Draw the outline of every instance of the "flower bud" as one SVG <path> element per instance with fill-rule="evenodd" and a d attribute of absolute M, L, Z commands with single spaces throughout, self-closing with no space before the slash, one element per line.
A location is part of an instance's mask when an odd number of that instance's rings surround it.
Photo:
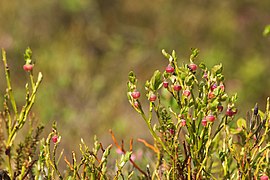
<path fill-rule="evenodd" d="M 165 81 L 163 83 L 163 87 L 166 88 L 168 88 L 169 82 Z"/>
<path fill-rule="evenodd" d="M 269 179 L 267 175 L 264 175 L 260 177 L 260 180 L 268 180 Z"/>
<path fill-rule="evenodd" d="M 131 95 L 134 99 L 138 99 L 140 96 L 140 92 L 136 90 L 132 92 Z"/>
<path fill-rule="evenodd" d="M 55 135 L 51 138 L 53 143 L 56 143 L 58 141 L 58 137 L 59 136 Z"/>
<path fill-rule="evenodd" d="M 28 71 L 32 71 L 34 66 L 33 64 L 25 64 L 23 67 L 24 70 L 30 72 Z"/>
<path fill-rule="evenodd" d="M 180 85 L 176 84 L 173 86 L 173 89 L 176 91 L 180 91 L 182 88 Z"/>
<path fill-rule="evenodd" d="M 157 98 L 155 94 L 151 94 L 149 98 L 150 103 L 151 102 L 154 102 L 156 99 Z"/>
<path fill-rule="evenodd" d="M 169 73 L 173 73 L 174 72 L 174 68 L 169 64 L 166 68 L 166 72 Z"/>
<path fill-rule="evenodd" d="M 203 123 L 201 124 L 205 127 L 207 124 L 207 120 L 204 118 L 203 118 L 201 123 Z"/>

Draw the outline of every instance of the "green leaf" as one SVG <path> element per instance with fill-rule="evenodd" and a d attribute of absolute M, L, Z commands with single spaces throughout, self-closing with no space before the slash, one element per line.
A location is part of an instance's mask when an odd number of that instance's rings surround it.
<path fill-rule="evenodd" d="M 186 133 L 185 138 L 188 144 L 192 143 L 191 142 L 190 138 Z"/>
<path fill-rule="evenodd" d="M 177 60 L 175 59 L 177 59 L 175 49 L 174 51 L 173 49 L 172 54 L 173 59 Z"/>
<path fill-rule="evenodd" d="M 132 152 L 128 151 L 126 153 L 121 156 L 121 159 L 119 165 L 121 170 L 123 168 L 126 163 L 127 162 L 128 162 L 131 156 Z"/>
<path fill-rule="evenodd" d="M 242 118 L 241 118 L 237 120 L 237 125 L 239 128 L 243 128 L 246 129 L 246 120 Z"/>
<path fill-rule="evenodd" d="M 219 157 L 222 162 L 224 162 L 226 154 L 225 152 L 219 152 Z"/>
<path fill-rule="evenodd" d="M 212 69 L 212 73 L 216 75 L 221 73 L 223 69 L 223 68 L 222 64 L 218 64 L 220 65 L 215 65 Z"/>
<path fill-rule="evenodd" d="M 145 88 L 148 92 L 151 85 L 150 82 L 147 80 L 145 84 Z"/>
<path fill-rule="evenodd" d="M 211 145 L 212 141 L 210 138 L 206 143 L 205 147 L 206 145 L 206 149 L 209 149 L 210 145 Z"/>
<path fill-rule="evenodd" d="M 112 147 L 112 145 L 109 145 L 105 150 L 102 156 L 101 162 L 104 163 L 102 162 L 107 161 L 107 159 L 110 153 L 110 151 Z"/>
<path fill-rule="evenodd" d="M 226 101 L 228 97 L 228 96 L 229 95 L 226 94 L 222 95 L 222 96 L 220 100 L 222 101 Z"/>
<path fill-rule="evenodd" d="M 216 110 L 217 107 L 219 103 L 218 99 L 215 99 L 211 104 L 210 102 L 210 106 L 211 110 Z"/>
<path fill-rule="evenodd" d="M 133 71 L 130 71 L 128 77 L 129 77 L 129 81 L 134 84 L 136 81 L 136 77 Z"/>
<path fill-rule="evenodd" d="M 237 129 L 231 128 L 230 131 L 231 134 L 240 134 L 238 133 L 242 132 Z"/>
<path fill-rule="evenodd" d="M 192 49 L 192 53 L 190 57 L 190 61 L 193 62 L 193 61 L 198 55 L 199 54 L 199 50 L 196 48 L 192 48 L 191 51 Z"/>
<path fill-rule="evenodd" d="M 199 66 L 201 69 L 206 70 L 206 65 L 204 63 L 200 63 Z"/>
<path fill-rule="evenodd" d="M 263 33 L 264 36 L 266 36 L 270 35 L 270 25 L 267 25 L 264 30 Z"/>
<path fill-rule="evenodd" d="M 162 54 L 168 59 L 172 56 L 171 55 L 167 53 L 163 48 L 162 50 Z"/>
<path fill-rule="evenodd" d="M 186 75 L 185 78 L 185 82 L 187 86 L 191 86 L 194 82 L 194 76 L 190 75 Z M 183 72 L 183 74 L 184 74 L 184 73 Z"/>
<path fill-rule="evenodd" d="M 29 47 L 25 50 L 24 57 L 25 61 L 29 61 L 30 60 L 31 62 L 32 55 L 32 51 Z"/>
<path fill-rule="evenodd" d="M 158 70 L 156 70 L 153 75 L 150 81 L 150 88 L 154 91 L 158 90 L 162 85 L 163 80 L 162 79 L 162 75 L 160 71 Z"/>
<path fill-rule="evenodd" d="M 217 77 L 218 81 L 224 81 L 224 76 L 221 74 L 217 74 Z"/>
<path fill-rule="evenodd" d="M 238 97 L 237 93 L 235 93 L 231 98 L 231 102 L 233 102 L 233 103 L 237 101 Z"/>

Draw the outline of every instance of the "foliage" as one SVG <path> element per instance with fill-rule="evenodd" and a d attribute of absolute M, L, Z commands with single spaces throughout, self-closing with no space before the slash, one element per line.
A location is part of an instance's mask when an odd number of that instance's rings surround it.
<path fill-rule="evenodd" d="M 126 137 L 130 135 L 124 129 L 130 129 L 134 137 L 141 136 L 141 131 L 133 130 L 126 119 L 136 123 L 136 114 L 129 113 L 129 107 L 124 95 L 126 76 L 131 69 L 135 71 L 139 79 L 144 82 L 149 75 L 156 69 L 160 69 L 165 63 L 157 52 L 162 48 L 180 51 L 179 56 L 188 57 L 190 47 L 197 47 L 201 50 L 200 57 L 209 68 L 216 63 L 222 63 L 225 69 L 224 74 L 227 78 L 226 84 L 227 92 L 239 92 L 238 109 L 247 109 L 252 107 L 256 101 L 264 108 L 264 102 L 268 95 L 270 87 L 269 71 L 270 65 L 269 37 L 262 39 L 261 32 L 265 24 L 269 24 L 269 15 L 270 0 L 243 0 L 239 1 L 231 0 L 222 1 L 210 0 L 205 1 L 187 0 L 158 0 L 154 3 L 150 1 L 114 0 L 63 0 L 55 1 L 41 0 L 33 2 L 24 1 L 20 4 L 18 1 L 0 0 L 0 46 L 6 49 L 9 55 L 13 86 L 16 90 L 18 106 L 24 99 L 24 79 L 26 78 L 20 68 L 23 61 L 19 61 L 26 45 L 30 46 L 34 52 L 33 59 L 37 61 L 35 72 L 41 71 L 46 78 L 42 83 L 44 88 L 39 88 L 39 95 L 35 102 L 40 105 L 34 107 L 36 117 L 45 124 L 51 124 L 56 120 L 62 124 L 58 128 L 66 138 L 72 138 L 76 144 L 80 143 L 80 136 L 96 135 L 108 144 L 109 140 L 103 130 L 111 128 L 118 131 L 118 134 Z M 74 149 L 69 142 L 64 141 L 60 143 L 67 149 Z M 5 86 L 4 81 L 0 81 L 1 91 Z M 245 116 L 245 111 L 238 111 L 240 115 Z M 108 102 L 116 103 L 112 106 L 107 106 Z M 74 150 L 79 153 L 78 145 Z M 80 128 L 80 133 L 75 133 L 78 128 Z M 95 123 L 98 118 L 100 123 Z M 51 129 L 45 128 L 47 132 Z"/>
<path fill-rule="evenodd" d="M 196 64 L 199 51 L 193 48 L 188 64 L 183 63 L 179 66 L 175 50 L 170 54 L 163 49 L 162 53 L 169 61 L 164 73 L 156 70 L 151 78 L 145 83 L 146 97 L 149 102 L 142 101 L 141 92 L 138 87 L 138 81 L 134 72 L 129 72 L 128 91 L 127 96 L 131 106 L 142 116 L 153 139 L 153 144 L 143 139 L 137 139 L 153 152 L 152 159 L 148 161 L 146 167 L 134 159 L 133 139 L 130 140 L 129 149 L 125 149 L 124 140 L 120 144 L 112 131 L 110 131 L 114 146 L 119 154 L 119 158 L 113 156 L 111 152 L 113 145 L 111 144 L 105 147 L 94 137 L 94 145 L 91 150 L 81 138 L 80 149 L 80 157 L 73 151 L 71 161 L 64 157 L 67 167 L 65 171 L 60 171 L 59 164 L 63 155 L 63 151 L 57 152 L 61 142 L 61 136 L 55 122 L 47 138 L 40 138 L 44 126 L 39 125 L 31 112 L 38 88 L 42 80 L 42 74 L 39 73 L 35 82 L 34 65 L 32 58 L 32 52 L 29 47 L 25 52 L 25 64 L 23 68 L 29 76 L 30 87 L 26 82 L 25 104 L 19 111 L 12 87 L 10 74 L 5 51 L 2 49 L 2 55 L 7 87 L 4 97 L 3 110 L 1 114 L 0 136 L 1 140 L 0 153 L 1 161 L 0 168 L 4 168 L 0 174 L 7 179 L 128 179 L 136 177 L 140 179 L 216 179 L 220 177 L 227 179 L 256 179 L 270 174 L 270 164 L 269 160 L 270 150 L 269 132 L 270 118 L 270 101 L 268 97 L 265 112 L 260 111 L 257 104 L 245 119 L 241 118 L 236 119 L 237 110 L 236 106 L 237 94 L 230 96 L 226 93 L 224 81 L 223 68 L 221 64 L 213 66 L 210 70 L 204 63 Z M 17 142 L 18 134 L 27 128 L 27 122 L 29 122 L 28 132 L 23 141 Z"/>
<path fill-rule="evenodd" d="M 152 178 L 157 179 L 215 179 L 220 176 L 228 179 L 236 177 L 242 179 L 249 179 L 258 178 L 261 173 L 266 172 L 269 174 L 269 155 L 270 151 L 269 134 L 269 98 L 267 104 L 267 108 L 265 113 L 258 113 L 258 107 L 256 106 L 252 116 L 248 116 L 247 120 L 240 118 L 236 123 L 235 116 L 237 112 L 235 105 L 237 98 L 236 94 L 230 97 L 226 94 L 224 84 L 224 77 L 222 73 L 222 65 L 217 65 L 209 70 L 202 62 L 199 66 L 200 70 L 196 68 L 191 68 L 198 53 L 195 48 L 190 57 L 190 64 L 183 64 L 178 67 L 177 60 L 174 50 L 171 55 L 163 51 L 164 56 L 168 58 L 169 62 L 169 66 L 173 67 L 174 71 L 166 71 L 162 74 L 156 71 L 149 82 L 148 80 L 145 86 L 147 99 L 153 93 L 157 94 L 157 101 L 149 101 L 149 108 L 145 111 L 139 99 L 132 97 L 132 93 L 137 89 L 137 81 L 134 73 L 130 72 L 128 86 L 128 97 L 131 104 L 134 108 L 143 118 L 154 140 L 154 151 L 157 157 L 155 170 L 153 171 Z M 165 86 L 165 92 L 161 89 L 162 81 L 167 83 Z M 178 85 L 181 86 L 180 90 L 173 88 Z M 158 121 L 154 122 L 154 114 L 155 114 Z M 237 123 L 237 130 L 232 127 Z"/>
<path fill-rule="evenodd" d="M 267 25 L 264 30 L 263 33 L 264 36 L 266 36 L 270 34 L 270 25 Z"/>
<path fill-rule="evenodd" d="M 19 179 L 23 179 L 27 174 L 31 175 L 32 169 L 35 162 L 34 157 L 36 149 L 37 142 L 39 141 L 39 136 L 43 128 L 42 126 L 38 126 L 35 132 L 33 130 L 33 117 L 30 116 L 30 112 L 35 100 L 37 90 L 42 80 L 42 75 L 43 74 L 39 73 L 36 82 L 34 81 L 33 70 L 27 70 L 28 75 L 29 73 L 30 88 L 27 82 L 25 86 L 26 92 L 25 101 L 25 105 L 19 110 L 15 99 L 14 94 L 11 83 L 11 79 L 9 67 L 7 63 L 6 52 L 2 49 L 2 58 L 5 71 L 6 82 L 7 86 L 6 92 L 4 95 L 3 111 L 1 113 L 1 123 L 5 125 L 5 133 L 2 127 L 1 134 L 1 138 L 3 143 L 1 147 L 1 152 L 5 152 L 5 158 L 1 158 L 4 160 L 3 164 L 8 167 L 8 171 L 12 179 L 16 177 Z M 24 142 L 20 143 L 17 148 L 14 144 L 14 141 L 19 131 L 20 131 L 27 121 L 29 119 L 30 125 L 29 134 L 25 138 Z M 25 54 L 25 60 L 27 65 L 33 65 L 31 59 L 32 51 L 28 48 Z M 16 164 L 16 169 L 14 172 L 13 164 Z M 13 153 L 16 147 L 16 157 Z"/>

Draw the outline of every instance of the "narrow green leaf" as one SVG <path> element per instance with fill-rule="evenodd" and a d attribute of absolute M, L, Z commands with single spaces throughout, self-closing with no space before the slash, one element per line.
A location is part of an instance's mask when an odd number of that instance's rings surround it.
<path fill-rule="evenodd" d="M 237 126 L 240 128 L 245 128 L 246 130 L 246 120 L 242 118 L 241 118 L 237 120 Z"/>
<path fill-rule="evenodd" d="M 24 56 L 25 61 L 27 62 L 31 61 L 32 55 L 32 51 L 29 46 L 25 51 Z"/>
<path fill-rule="evenodd" d="M 191 51 L 192 49 L 192 53 L 190 57 L 190 61 L 193 62 L 193 61 L 198 55 L 199 54 L 199 50 L 196 48 L 192 48 Z"/>
<path fill-rule="evenodd" d="M 201 69 L 206 70 L 206 65 L 204 63 L 200 63 L 199 66 Z"/>
<path fill-rule="evenodd" d="M 158 70 L 156 70 L 153 75 L 150 81 L 150 88 L 154 91 L 158 90 L 162 85 L 163 80 L 162 79 L 162 75 L 160 71 Z"/>
<path fill-rule="evenodd" d="M 238 133 L 242 132 L 237 129 L 231 128 L 230 131 L 231 134 L 240 134 Z"/>
<path fill-rule="evenodd" d="M 270 35 L 270 25 L 267 25 L 264 30 L 263 33 L 264 36 L 266 36 Z"/>
<path fill-rule="evenodd" d="M 162 50 L 162 54 L 168 59 L 171 57 L 170 54 L 168 54 L 163 48 Z"/>
<path fill-rule="evenodd" d="M 136 81 L 136 77 L 133 71 L 130 71 L 128 77 L 129 77 L 129 81 L 132 83 L 135 83 Z"/>
<path fill-rule="evenodd" d="M 172 57 L 175 59 L 177 59 L 175 50 L 173 50 L 172 53 Z"/>
<path fill-rule="evenodd" d="M 223 68 L 222 64 L 218 64 L 220 65 L 215 65 L 212 69 L 212 73 L 216 75 L 221 73 L 223 69 Z"/>

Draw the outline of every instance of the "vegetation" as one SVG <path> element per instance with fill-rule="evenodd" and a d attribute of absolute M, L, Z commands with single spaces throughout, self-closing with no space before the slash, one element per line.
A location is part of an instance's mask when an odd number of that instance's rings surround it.
<path fill-rule="evenodd" d="M 2 0 L 0 4 L 0 47 L 5 49 L 9 55 L 11 71 L 19 105 L 23 105 L 24 82 L 27 77 L 22 75 L 23 60 L 19 62 L 26 46 L 30 46 L 34 52 L 33 60 L 37 62 L 36 71 L 42 71 L 45 79 L 39 93 L 36 100 L 39 106 L 34 106 L 36 117 L 46 124 L 51 124 L 55 121 L 61 122 L 62 126 L 58 127 L 68 139 L 72 138 L 76 144 L 80 143 L 80 136 L 96 135 L 109 144 L 107 129 L 111 128 L 119 133 L 119 136 L 130 138 L 125 129 L 129 129 L 135 137 L 151 138 L 142 131 L 133 130 L 132 124 L 137 122 L 137 115 L 130 112 L 124 94 L 126 90 L 125 81 L 130 70 L 137 72 L 137 78 L 141 81 L 146 81 L 155 69 L 160 69 L 167 64 L 157 52 L 164 48 L 170 51 L 174 49 L 179 52 L 179 59 L 189 56 L 189 48 L 194 47 L 201 49 L 200 58 L 209 67 L 222 62 L 225 70 L 224 74 L 227 78 L 225 82 L 228 94 L 238 91 L 239 115 L 245 116 L 245 109 L 250 109 L 256 101 L 264 108 L 265 100 L 269 95 L 270 82 L 268 77 L 270 65 L 269 37 L 263 38 L 262 32 L 270 17 L 269 13 L 270 1 L 266 0 L 242 0 L 238 1 L 232 0 L 222 1 L 210 0 L 204 1 L 184 0 L 180 1 L 172 0 L 163 1 L 159 0 L 154 4 L 150 1 L 112 0 L 64 0 L 54 1 L 40 0 L 33 3 Z M 73 148 L 68 141 L 62 141 L 62 145 L 67 149 L 64 153 L 70 153 Z M 0 82 L 1 91 L 4 91 L 5 84 Z M 113 107 L 107 106 L 108 102 L 113 103 Z M 46 132 L 50 132 L 50 128 L 45 128 Z M 75 151 L 79 152 L 78 145 Z M 80 133 L 76 130 L 80 128 Z M 139 127 L 145 130 L 143 126 Z M 95 123 L 98 119 L 99 123 Z"/>
<path fill-rule="evenodd" d="M 151 160 L 144 157 L 147 153 L 141 152 L 146 165 L 136 159 L 132 138 L 127 151 L 123 139 L 121 145 L 111 130 L 112 144 L 105 147 L 95 137 L 92 151 L 81 138 L 79 155 L 72 151 L 72 162 L 64 157 L 67 167 L 64 171 L 60 171 L 59 164 L 62 159 L 63 151 L 57 152 L 61 140 L 61 136 L 55 123 L 47 138 L 41 138 L 43 127 L 36 122 L 31 110 L 34 103 L 37 91 L 42 79 L 43 74 L 39 73 L 36 82 L 34 76 L 34 65 L 32 59 L 32 52 L 29 48 L 24 52 L 25 64 L 23 68 L 29 76 L 29 86 L 26 82 L 25 104 L 19 111 L 12 86 L 10 72 L 5 51 L 1 50 L 7 86 L 4 96 L 4 108 L 1 114 L 1 132 L 0 137 L 2 142 L 0 148 L 1 166 L 6 168 L 0 172 L 5 179 L 130 179 L 134 177 L 141 179 L 216 179 L 220 178 L 227 179 L 267 179 L 270 172 L 270 164 L 269 160 L 270 150 L 270 128 L 270 101 L 268 97 L 265 112 L 260 111 L 257 104 L 252 111 L 248 114 L 246 119 L 236 119 L 235 116 L 238 111 L 236 107 L 237 95 L 229 96 L 226 92 L 221 64 L 213 66 L 210 70 L 203 62 L 198 66 L 195 62 L 199 52 L 197 49 L 193 49 L 188 64 L 179 65 L 175 51 L 169 54 L 163 50 L 163 55 L 170 61 L 162 74 L 158 69 L 153 75 L 145 84 L 146 96 L 148 100 L 145 105 L 141 100 L 141 93 L 138 89 L 136 76 L 133 71 L 129 73 L 128 90 L 127 96 L 131 105 L 142 117 L 153 139 L 153 144 L 148 142 L 144 139 L 137 139 L 151 151 Z M 28 133 L 21 142 L 14 141 L 25 125 L 29 122 Z M 111 149 L 115 147 L 120 157 L 111 155 Z"/>
<path fill-rule="evenodd" d="M 0 93 L 5 98 L 0 98 L 0 104 L 4 105 L 0 110 L 3 114 L 2 119 L 9 119 L 7 125 L 5 120 L 0 123 L 4 136 L 1 141 L 0 145 L 4 160 L 0 168 L 0 177 L 9 175 L 19 177 L 17 170 L 5 173 L 1 169 L 6 169 L 10 166 L 25 167 L 24 162 L 26 158 L 28 165 L 36 166 L 40 144 L 44 143 L 43 153 L 53 152 L 52 146 L 57 143 L 55 163 L 59 161 L 57 170 L 50 166 L 53 177 L 59 171 L 64 178 L 73 163 L 72 154 L 76 154 L 77 163 L 83 155 L 81 147 L 90 147 L 102 141 L 102 147 L 97 154 L 99 159 L 108 146 L 110 152 L 106 166 L 115 168 L 115 158 L 120 160 L 122 153 L 122 144 L 134 138 L 133 144 L 123 150 L 132 151 L 131 158 L 137 157 L 134 164 L 127 162 L 122 169 L 131 173 L 136 164 L 143 172 L 153 175 L 155 161 L 151 163 L 145 159 L 154 160 L 157 152 L 153 151 L 159 149 L 162 156 L 160 142 L 155 142 L 148 125 L 139 121 L 142 115 L 137 110 L 131 111 L 126 96 L 126 77 L 132 69 L 138 82 L 135 93 L 129 91 L 128 96 L 133 103 L 133 97 L 140 96 L 131 106 L 140 106 L 148 119 L 148 103 L 160 104 L 167 109 L 173 123 L 177 122 L 169 107 L 175 112 L 179 113 L 172 92 L 177 91 L 191 99 L 191 89 L 184 89 L 179 83 L 173 87 L 169 72 L 178 70 L 158 53 L 162 47 L 170 52 L 175 48 L 178 53 L 178 64 L 181 68 L 190 62 L 184 59 L 189 56 L 189 47 L 197 47 L 201 50 L 199 58 L 193 62 L 197 66 L 195 77 L 200 83 L 202 72 L 199 62 L 203 62 L 210 73 L 213 66 L 220 63 L 225 70 L 221 72 L 227 78 L 222 81 L 229 99 L 237 91 L 237 111 L 229 125 L 229 132 L 233 134 L 233 142 L 239 139 L 237 121 L 243 117 L 247 121 L 245 126 L 249 128 L 249 120 L 252 116 L 252 111 L 247 114 L 246 110 L 251 109 L 257 103 L 260 110 L 267 110 L 265 101 L 269 96 L 270 81 L 269 76 L 270 61 L 269 40 L 269 24 L 269 11 L 270 1 L 266 0 L 217 1 L 213 0 L 201 1 L 158 0 L 154 3 L 149 1 L 113 0 L 65 0 L 53 1 L 41 0 L 33 2 L 2 0 L 0 4 L 0 47 L 6 49 L 8 57 L 9 77 L 12 77 L 12 92 L 8 90 L 5 68 L 0 68 Z M 144 91 L 144 82 L 151 78 L 156 69 L 161 70 L 161 76 L 167 80 L 154 94 L 151 90 Z M 206 119 L 202 119 L 203 125 L 214 119 L 214 128 L 226 114 L 228 99 L 222 103 L 223 111 L 219 113 L 209 114 Z M 152 127 L 158 136 L 163 136 L 156 128 L 160 125 L 153 106 Z M 195 98 L 199 97 L 199 86 L 195 83 L 192 90 Z M 182 121 L 186 126 L 181 129 L 181 141 L 184 140 L 184 131 L 189 125 L 189 120 Z M 27 45 L 35 52 L 33 56 L 28 49 L 24 62 L 22 56 Z M 107 172 L 108 177 L 114 177 L 115 173 L 112 168 L 113 173 Z M 135 168 L 134 174 L 140 174 L 140 170 Z M 112 136 L 116 140 L 111 148 Z M 49 164 L 53 164 L 53 159 L 45 161 Z M 47 171 L 48 165 L 46 165 L 42 175 Z M 198 111 L 195 106 L 191 106 L 193 111 Z M 213 91 L 208 97 L 216 96 Z M 222 138 L 221 132 L 215 137 Z M 11 154 L 8 161 L 9 145 Z M 156 145 L 157 149 L 147 147 Z M 18 154 L 21 152 L 28 152 L 28 154 Z M 42 74 L 34 73 L 42 70 Z M 91 138 L 95 135 L 99 140 Z M 169 96 L 172 102 L 167 102 Z M 215 167 L 221 167 L 219 162 Z M 6 114 L 7 107 L 10 113 Z M 259 113 L 261 120 L 263 115 Z M 191 70 L 195 67 L 190 65 Z M 51 137 L 46 137 L 49 133 Z M 149 163 L 149 173 L 147 167 Z"/>

